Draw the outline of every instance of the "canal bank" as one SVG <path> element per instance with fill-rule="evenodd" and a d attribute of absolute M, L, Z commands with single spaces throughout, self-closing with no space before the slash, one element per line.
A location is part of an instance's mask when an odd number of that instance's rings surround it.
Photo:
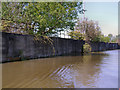
<path fill-rule="evenodd" d="M 66 38 L 51 37 L 51 39 L 45 39 L 42 37 L 39 38 L 39 40 L 35 40 L 34 36 L 30 35 L 25 35 L 9 33 L 3 33 L 2 31 L 2 61 L 0 61 L 1 62 L 6 62 L 19 60 L 30 59 L 41 58 L 46 57 L 57 56 L 71 54 L 78 54 L 78 53 L 82 54 L 83 52 L 83 46 L 85 43 L 85 41 L 81 40 L 65 39 Z M 120 46 L 116 43 L 110 43 L 98 42 L 96 43 L 94 42 L 90 43 L 91 47 L 92 47 L 92 51 L 96 52 L 99 51 L 112 50 L 120 48 L 118 47 Z"/>

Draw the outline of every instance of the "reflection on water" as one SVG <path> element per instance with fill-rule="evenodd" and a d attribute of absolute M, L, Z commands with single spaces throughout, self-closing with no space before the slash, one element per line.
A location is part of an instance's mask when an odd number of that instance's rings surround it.
<path fill-rule="evenodd" d="M 65 56 L 50 58 L 45 58 L 43 59 L 26 61 L 18 62 L 7 63 L 3 64 L 3 88 L 57 88 L 61 87 L 66 88 L 64 87 L 71 88 L 117 88 L 118 86 L 118 50 L 114 50 L 112 51 L 108 51 L 100 53 L 94 53 L 90 55 L 78 56 Z"/>

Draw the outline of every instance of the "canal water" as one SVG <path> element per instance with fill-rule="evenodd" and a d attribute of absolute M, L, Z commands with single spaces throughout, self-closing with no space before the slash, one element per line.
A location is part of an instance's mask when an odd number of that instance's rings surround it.
<path fill-rule="evenodd" d="M 62 56 L 50 58 L 47 58 L 32 60 L 17 62 L 6 63 L 2 65 L 3 74 L 2 75 L 3 78 L 2 83 L 3 88 L 117 88 L 118 86 L 118 51 L 120 51 L 120 50 L 112 50 L 110 51 L 98 52 L 82 56 Z"/>

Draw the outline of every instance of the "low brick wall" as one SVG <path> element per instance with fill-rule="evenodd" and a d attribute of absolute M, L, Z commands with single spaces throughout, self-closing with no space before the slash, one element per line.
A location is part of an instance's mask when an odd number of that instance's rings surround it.
<path fill-rule="evenodd" d="M 25 35 L 9 33 L 2 33 L 2 62 L 4 62 L 16 60 L 29 59 L 45 57 L 53 56 L 62 55 L 73 53 L 82 53 L 83 51 L 83 46 L 85 42 L 83 41 L 68 39 L 52 37 L 50 38 L 53 40 L 53 44 L 54 45 L 45 43 L 42 41 L 42 37 L 37 41 L 34 40 L 34 36 L 30 35 Z"/>

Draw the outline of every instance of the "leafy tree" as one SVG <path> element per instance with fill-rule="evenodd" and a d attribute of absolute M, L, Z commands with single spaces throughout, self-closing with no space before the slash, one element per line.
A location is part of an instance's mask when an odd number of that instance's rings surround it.
<path fill-rule="evenodd" d="M 70 28 L 72 31 L 74 28 L 74 27 L 76 20 L 78 17 L 78 13 L 82 13 L 85 11 L 82 8 L 82 2 L 2 2 L 2 23 L 3 31 L 8 32 L 16 33 L 31 34 L 48 35 L 54 34 L 60 31 L 62 31 L 67 28 Z"/>
<path fill-rule="evenodd" d="M 100 41 L 103 42 L 110 42 L 110 38 L 107 36 L 101 35 L 100 37 Z"/>
<path fill-rule="evenodd" d="M 116 43 L 117 41 L 117 36 L 113 36 L 112 34 L 108 34 L 107 36 L 101 35 L 101 39 L 100 37 L 102 43 L 103 42 Z"/>
<path fill-rule="evenodd" d="M 120 46 L 120 34 L 118 34 L 118 43 Z"/>
<path fill-rule="evenodd" d="M 108 34 L 108 37 L 112 38 L 114 36 L 112 34 Z"/>
<path fill-rule="evenodd" d="M 117 43 L 120 45 L 120 34 L 116 35 L 116 39 L 115 37 Z"/>
<path fill-rule="evenodd" d="M 84 38 L 83 34 L 82 34 L 78 31 L 71 31 L 73 32 L 69 32 L 68 34 L 72 39 L 79 40 L 84 40 Z"/>
<path fill-rule="evenodd" d="M 2 20 L 1 18 L 2 22 L 2 31 L 14 33 L 25 33 L 27 32 L 23 29 L 25 29 L 25 25 L 27 21 L 26 22 L 26 18 L 22 15 L 24 15 L 23 12 L 24 9 L 23 9 L 26 4 L 27 3 L 24 3 L 20 2 L 22 3 L 10 2 L 2 2 Z"/>
<path fill-rule="evenodd" d="M 92 41 L 95 42 L 100 41 L 100 37 L 101 33 L 100 28 L 97 22 L 96 22 L 92 20 L 88 20 L 88 18 L 84 18 L 82 19 L 77 21 L 77 25 L 75 27 L 75 31 L 76 31 L 81 34 L 78 35 L 85 37 L 83 38 L 88 42 Z M 73 30 L 72 32 L 74 32 Z M 75 35 L 76 35 L 76 34 L 75 33 Z M 72 38 L 72 37 L 71 36 L 71 38 Z M 74 38 L 73 37 L 73 39 L 74 39 Z"/>
<path fill-rule="evenodd" d="M 110 42 L 112 42 L 114 37 L 112 34 L 108 34 L 109 39 L 110 37 Z"/>

